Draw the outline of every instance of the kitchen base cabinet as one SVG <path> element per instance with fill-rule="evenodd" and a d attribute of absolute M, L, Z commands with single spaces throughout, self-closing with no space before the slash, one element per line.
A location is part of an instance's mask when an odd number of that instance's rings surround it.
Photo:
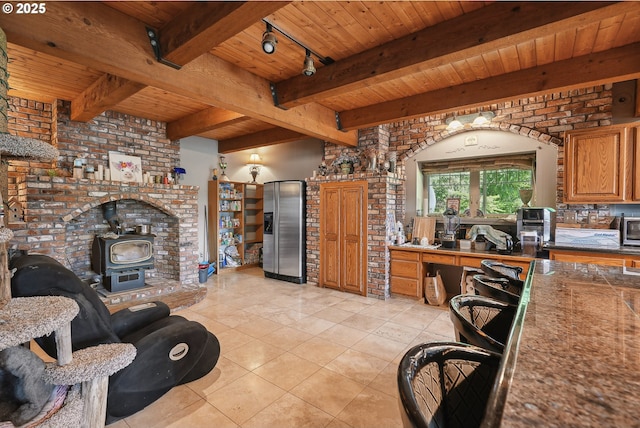
<path fill-rule="evenodd" d="M 574 263 L 595 264 L 608 266 L 629 267 L 636 267 L 640 266 L 640 256 L 621 254 L 592 251 L 581 251 L 565 249 L 549 249 L 549 260 Z"/>
<path fill-rule="evenodd" d="M 391 250 L 391 292 L 397 294 L 421 298 L 423 295 L 423 280 L 422 265 L 420 253 L 408 251 Z"/>
<path fill-rule="evenodd" d="M 424 296 L 423 282 L 427 272 L 428 264 L 441 264 L 471 268 L 479 268 L 482 260 L 488 259 L 514 266 L 522 267 L 523 271 L 521 275 L 522 280 L 527 276 L 533 258 L 516 255 L 504 255 L 487 252 L 465 251 L 441 249 L 429 249 L 417 247 L 409 247 L 393 246 L 389 247 L 391 268 L 390 283 L 390 290 L 392 294 L 402 295 L 421 298 Z"/>

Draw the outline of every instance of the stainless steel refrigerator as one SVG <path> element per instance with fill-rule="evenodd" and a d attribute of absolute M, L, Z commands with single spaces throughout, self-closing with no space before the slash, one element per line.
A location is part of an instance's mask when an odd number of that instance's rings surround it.
<path fill-rule="evenodd" d="M 278 279 L 301 284 L 306 282 L 306 183 L 302 181 L 273 181 L 264 184 L 264 225 L 263 248 L 263 268 L 266 277 Z"/>

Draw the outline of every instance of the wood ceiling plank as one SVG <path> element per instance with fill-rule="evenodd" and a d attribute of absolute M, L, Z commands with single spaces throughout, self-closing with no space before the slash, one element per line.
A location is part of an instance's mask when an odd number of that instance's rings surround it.
<path fill-rule="evenodd" d="M 305 134 L 295 132 L 287 129 L 278 128 L 271 129 L 252 134 L 220 141 L 218 143 L 218 152 L 223 153 L 229 153 L 249 149 L 284 143 L 297 141 L 308 138 Z"/>
<path fill-rule="evenodd" d="M 482 55 L 483 61 L 491 77 L 492 76 L 502 75 L 505 71 L 502 62 L 501 58 L 498 51 L 491 51 Z"/>
<path fill-rule="evenodd" d="M 517 48 L 515 46 L 511 46 L 506 48 L 500 49 L 498 52 L 500 59 L 502 68 L 506 73 L 516 71 L 520 69 L 520 60 Z"/>
<path fill-rule="evenodd" d="M 620 46 L 628 44 L 633 42 L 637 39 L 638 30 L 640 27 L 640 11 L 636 12 L 630 13 L 625 14 L 624 20 L 614 42 L 616 46 Z"/>
<path fill-rule="evenodd" d="M 538 66 L 551 63 L 554 61 L 555 45 L 555 35 L 549 35 L 543 37 L 537 38 L 535 44 L 537 64 Z"/>
<path fill-rule="evenodd" d="M 160 28 L 174 17 L 181 13 L 185 9 L 192 6 L 195 2 L 191 1 L 103 1 L 105 5 L 115 9 L 127 15 L 131 16 L 148 25 L 154 28 Z"/>
<path fill-rule="evenodd" d="M 43 15 L 0 16 L 0 24 L 12 42 L 39 51 L 54 55 L 112 74 L 194 99 L 203 103 L 244 114 L 275 125 L 341 145 L 357 146 L 357 134 L 353 132 L 344 132 L 337 129 L 334 112 L 317 104 L 310 104 L 286 111 L 274 106 L 268 82 L 261 78 L 208 54 L 202 55 L 179 70 L 168 67 L 155 61 L 151 56 L 148 39 L 139 22 L 101 4 L 77 2 L 54 2 L 47 5 L 47 13 Z"/>
<path fill-rule="evenodd" d="M 599 25 L 599 22 L 595 22 L 587 25 L 582 26 L 577 29 L 574 51 L 573 56 L 579 56 L 586 55 L 592 53 L 592 49 L 594 45 L 596 38 Z"/>
<path fill-rule="evenodd" d="M 517 44 L 516 47 L 518 53 L 520 68 L 522 69 L 531 68 L 535 66 L 537 62 L 536 58 L 535 43 L 534 39 Z"/>
<path fill-rule="evenodd" d="M 76 121 L 88 121 L 105 111 L 110 109 L 122 100 L 130 97 L 139 91 L 145 88 L 146 85 L 106 73 L 78 96 L 71 101 L 71 112 L 70 119 Z"/>
<path fill-rule="evenodd" d="M 244 115 L 215 107 L 211 107 L 167 124 L 167 137 L 171 140 L 177 140 L 186 137 L 196 135 L 216 129 L 226 125 L 230 122 L 246 117 Z"/>
<path fill-rule="evenodd" d="M 556 34 L 554 60 L 557 61 L 568 59 L 574 56 L 574 48 L 577 34 L 574 28 L 569 30 L 561 32 Z"/>
<path fill-rule="evenodd" d="M 598 31 L 594 46 L 594 52 L 598 52 L 606 49 L 611 46 L 621 28 L 621 25 L 624 17 L 621 15 L 602 20 Z M 640 28 L 635 27 L 638 32 Z"/>
<path fill-rule="evenodd" d="M 483 105 L 489 102 L 497 102 L 517 98 L 529 97 L 551 92 L 557 92 L 618 81 L 640 78 L 640 43 L 634 43 L 626 46 L 562 61 L 465 84 L 378 104 L 374 107 L 367 107 L 341 112 L 340 117 L 344 129 L 357 129 L 407 118 L 419 117 L 444 112 L 454 108 L 458 109 Z"/>
<path fill-rule="evenodd" d="M 596 22 L 612 14 L 620 14 L 640 8 L 640 3 L 632 2 L 612 3 L 580 2 L 546 2 L 542 4 L 535 2 L 497 2 L 474 12 L 451 19 L 402 38 L 357 54 L 319 70 L 314 77 L 314 85 L 309 85 L 299 75 L 277 84 L 278 98 L 283 107 L 292 107 L 320 98 L 328 97 L 395 78 L 431 67 L 477 55 L 547 34 L 564 30 L 568 26 Z M 438 7 L 445 7 L 442 2 L 438 2 Z M 437 40 L 446 42 L 433 43 Z"/>

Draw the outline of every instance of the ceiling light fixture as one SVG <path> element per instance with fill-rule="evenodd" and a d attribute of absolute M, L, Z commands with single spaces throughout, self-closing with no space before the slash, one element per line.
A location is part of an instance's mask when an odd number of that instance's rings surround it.
<path fill-rule="evenodd" d="M 266 30 L 263 34 L 262 39 L 262 50 L 268 54 L 272 54 L 276 52 L 277 38 L 273 32 L 273 28 L 271 23 L 266 22 Z"/>
<path fill-rule="evenodd" d="M 263 35 L 262 42 L 262 48 L 265 53 L 270 54 L 275 53 L 277 40 L 275 36 L 276 31 L 284 36 L 305 50 L 305 54 L 303 74 L 307 76 L 311 76 L 315 74 L 316 70 L 312 56 L 314 56 L 324 65 L 328 65 L 334 62 L 333 58 L 323 56 L 319 54 L 279 28 L 277 26 L 263 18 L 262 20 L 266 25 L 267 29 Z"/>
<path fill-rule="evenodd" d="M 312 76 L 315 74 L 316 70 L 313 59 L 311 56 L 311 53 L 307 48 L 303 66 L 302 74 L 306 76 Z"/>
<path fill-rule="evenodd" d="M 447 130 L 450 131 L 458 130 L 465 127 L 468 123 L 472 126 L 482 126 L 488 124 L 495 117 L 495 113 L 491 111 L 481 112 L 459 116 L 449 117 L 445 122 L 447 125 Z"/>

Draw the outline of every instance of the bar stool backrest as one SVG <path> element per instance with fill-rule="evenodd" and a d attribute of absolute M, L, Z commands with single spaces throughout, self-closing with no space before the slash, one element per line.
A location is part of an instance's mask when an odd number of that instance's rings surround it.
<path fill-rule="evenodd" d="M 399 396 L 403 413 L 403 421 L 406 427 L 472 428 L 479 427 L 482 421 L 490 392 L 494 383 L 501 355 L 471 345 L 449 342 L 435 342 L 418 345 L 412 348 L 402 357 L 398 370 L 398 380 Z"/>

